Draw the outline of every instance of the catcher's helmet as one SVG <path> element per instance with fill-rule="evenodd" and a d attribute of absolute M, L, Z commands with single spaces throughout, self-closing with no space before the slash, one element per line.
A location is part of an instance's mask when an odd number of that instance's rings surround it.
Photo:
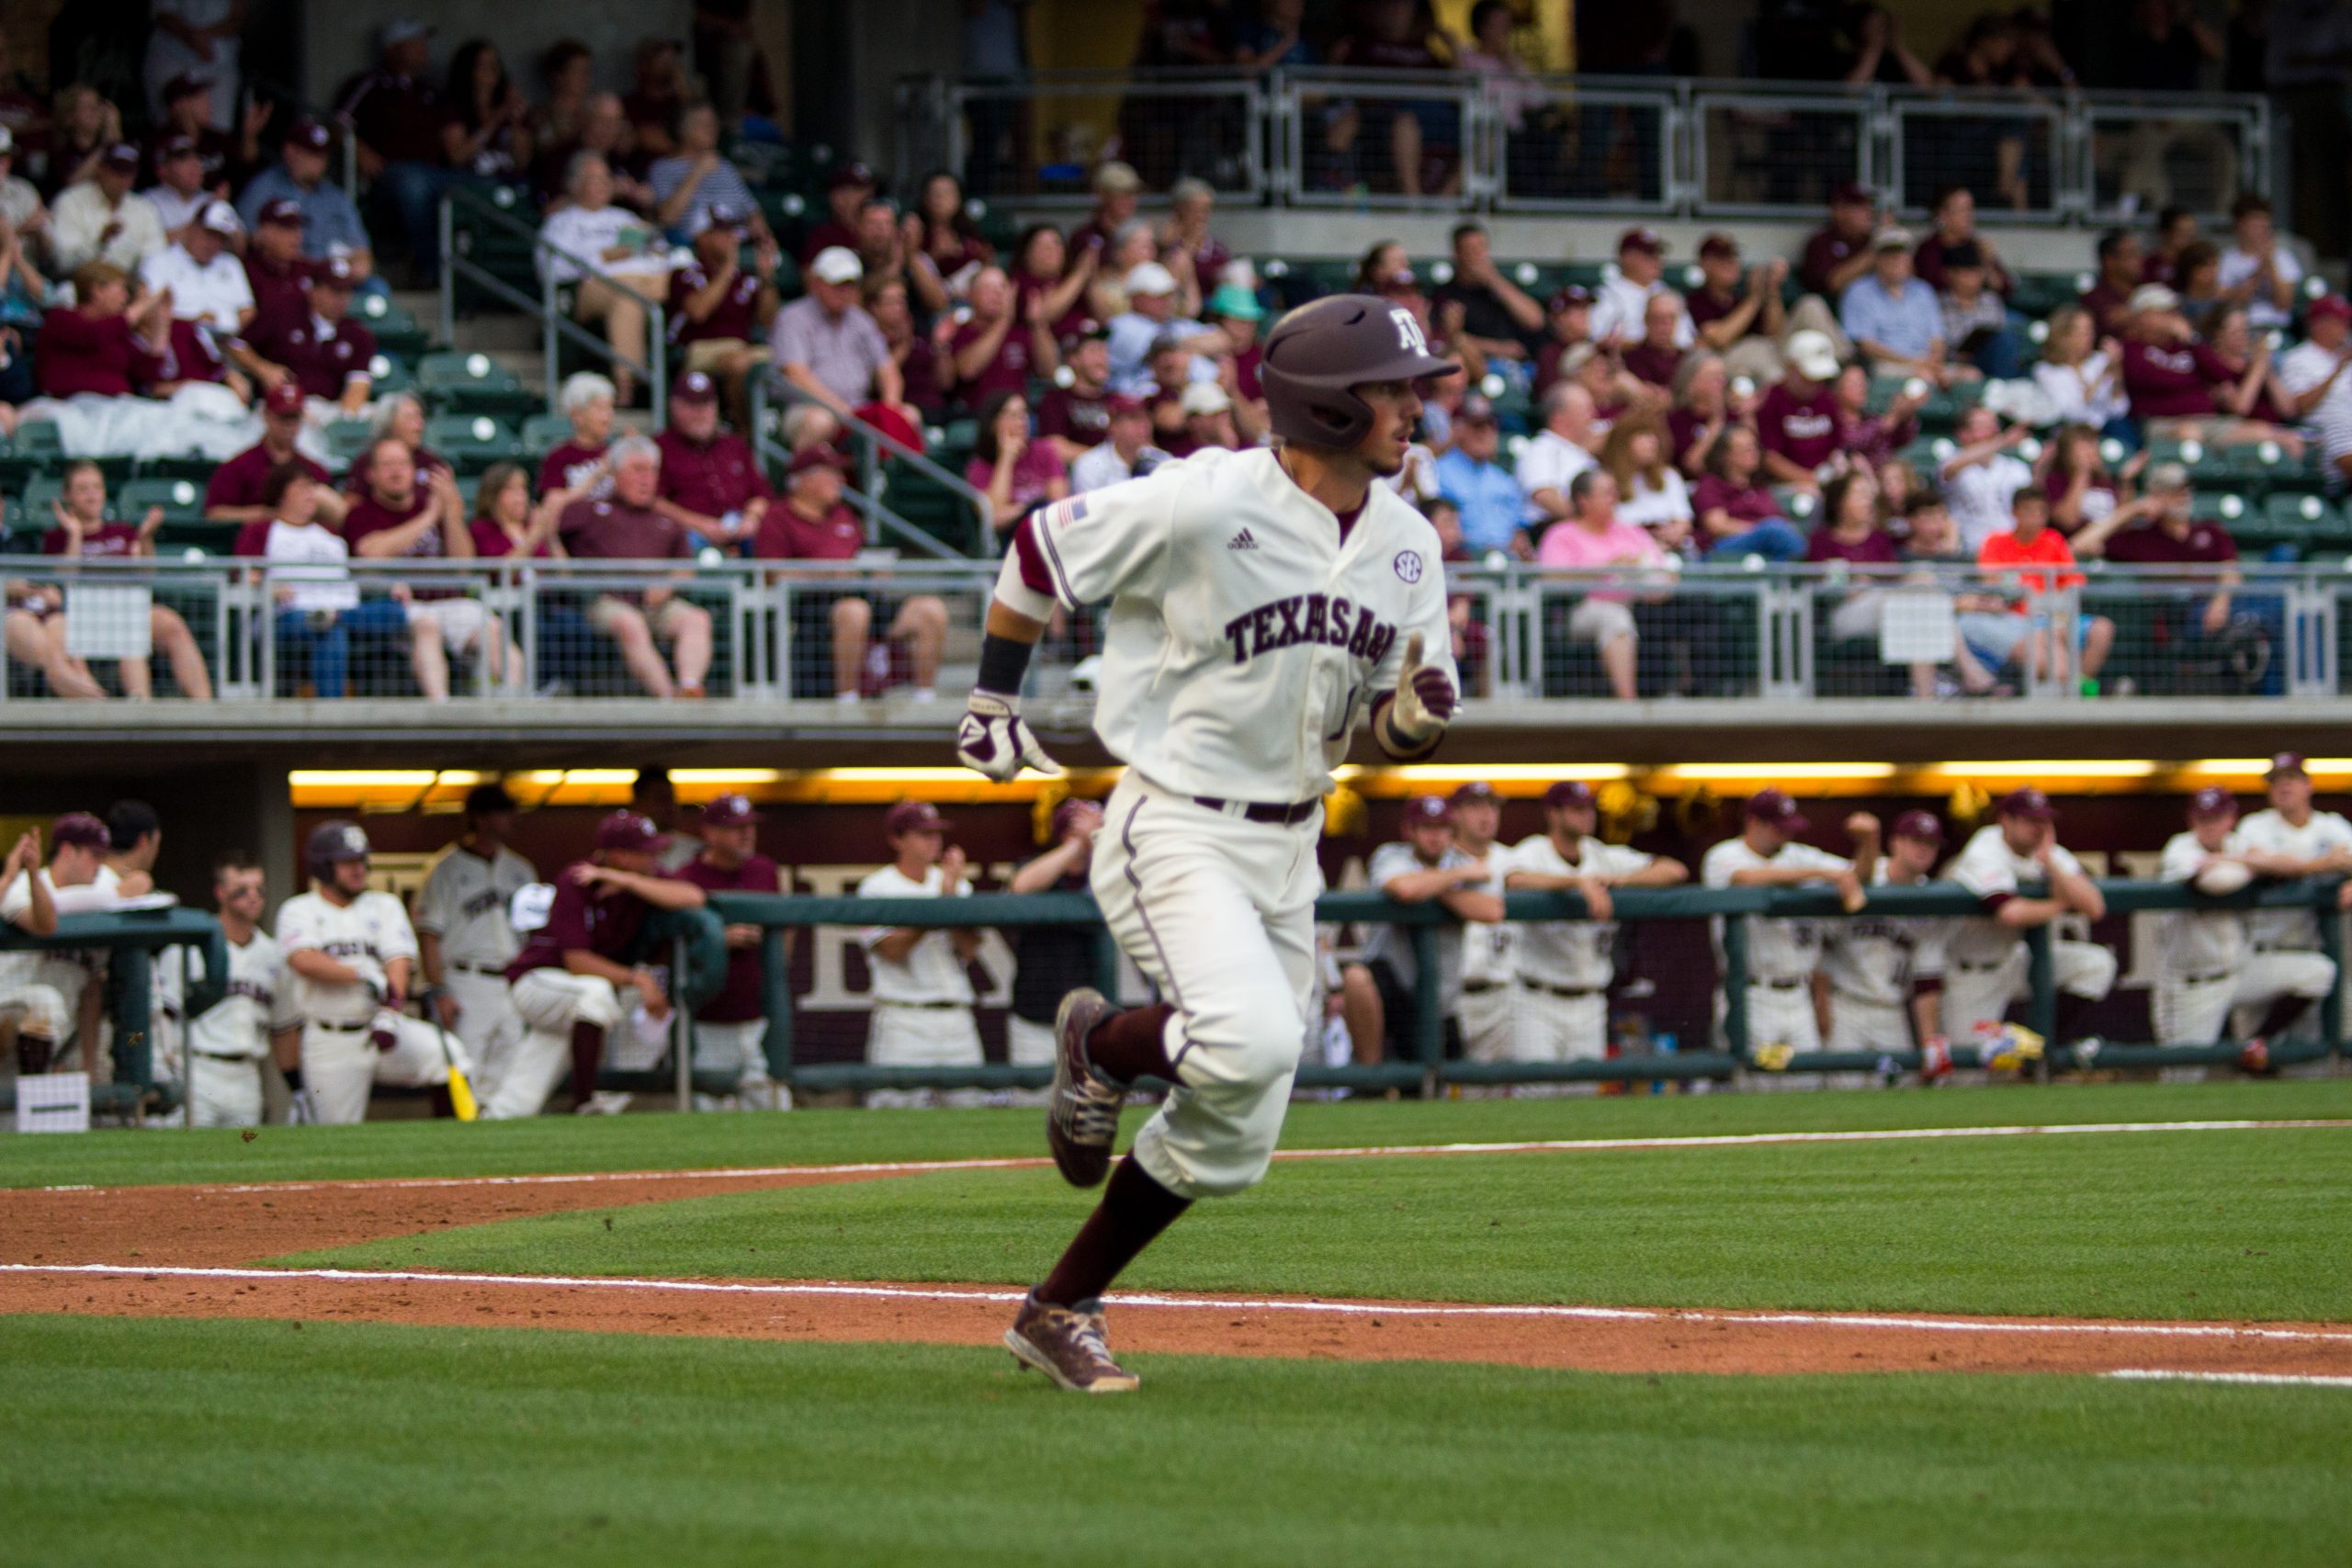
<path fill-rule="evenodd" d="M 1368 383 L 1415 379 L 1453 374 L 1460 367 L 1431 354 L 1418 319 L 1408 310 L 1373 295 L 1350 294 L 1324 298 L 1291 311 L 1275 325 L 1265 344 L 1260 372 L 1273 431 L 1284 440 L 1337 450 L 1351 448 L 1370 432 L 1373 412 L 1351 389 Z"/>
<path fill-rule="evenodd" d="M 315 828 L 307 841 L 305 858 L 308 874 L 318 881 L 331 879 L 335 864 L 342 862 L 367 859 L 370 852 L 369 842 L 363 829 L 349 821 L 331 820 Z"/>

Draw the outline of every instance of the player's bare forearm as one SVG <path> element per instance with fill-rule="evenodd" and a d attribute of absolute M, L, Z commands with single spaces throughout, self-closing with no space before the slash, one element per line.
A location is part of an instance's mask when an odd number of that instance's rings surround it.
<path fill-rule="evenodd" d="M 2046 925 L 2068 911 L 2065 905 L 2056 899 L 2013 897 L 2003 902 L 1995 918 L 2000 924 L 2019 930 Z"/>
<path fill-rule="evenodd" d="M 636 970 L 587 949 L 566 949 L 563 955 L 565 969 L 569 972 L 605 979 L 622 988 L 634 988 L 639 981 Z"/>
<path fill-rule="evenodd" d="M 1505 919 L 1506 912 L 1503 900 L 1499 896 L 1481 890 L 1458 888 L 1439 896 L 1440 904 L 1459 919 L 1497 924 Z"/>
<path fill-rule="evenodd" d="M 287 954 L 287 966 L 312 983 L 329 987 L 359 985 L 365 982 L 359 971 L 334 959 L 319 950 L 302 949 Z"/>
<path fill-rule="evenodd" d="M 270 1035 L 270 1045 L 273 1060 L 281 1070 L 299 1068 L 302 1028 L 297 1027 L 275 1032 Z"/>
<path fill-rule="evenodd" d="M 1921 1043 L 1943 1034 L 1940 988 L 1923 984 L 1911 999 L 1915 1030 Z"/>
<path fill-rule="evenodd" d="M 894 963 L 903 963 L 909 958 L 917 944 L 926 933 L 923 930 L 915 928 L 898 928 L 874 942 L 873 950 L 875 956 Z"/>
<path fill-rule="evenodd" d="M 1679 886 L 1689 879 L 1689 869 L 1682 862 L 1660 856 L 1637 872 L 1611 879 L 1615 886 L 1629 887 L 1662 887 Z"/>
<path fill-rule="evenodd" d="M 419 931 L 418 935 L 420 953 L 419 961 L 426 984 L 438 987 L 445 983 L 445 967 L 442 957 L 440 938 L 437 933 Z"/>
<path fill-rule="evenodd" d="M 2053 891 L 2066 907 L 2088 919 L 2095 919 L 2103 918 L 2106 912 L 2105 897 L 2089 879 L 2077 872 L 2052 869 L 2050 874 Z"/>

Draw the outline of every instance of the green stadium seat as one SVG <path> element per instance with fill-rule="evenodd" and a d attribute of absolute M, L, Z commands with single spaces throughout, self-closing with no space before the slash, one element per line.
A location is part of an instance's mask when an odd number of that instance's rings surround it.
<path fill-rule="evenodd" d="M 523 448 L 512 430 L 486 414 L 439 413 L 427 417 L 424 443 L 431 450 L 444 456 L 461 475 L 476 475 L 496 461 L 520 457 Z"/>
<path fill-rule="evenodd" d="M 2243 497 L 2234 491 L 2199 490 L 2192 494 L 2191 516 L 2198 521 L 2217 522 L 2234 529 L 2243 525 L 2249 513 Z"/>
<path fill-rule="evenodd" d="M 380 349 L 395 356 L 412 358 L 429 350 L 432 335 L 418 322 L 413 312 L 380 294 L 363 294 L 354 302 L 353 310 L 377 340 Z"/>
<path fill-rule="evenodd" d="M 370 362 L 369 370 L 373 382 L 373 394 L 379 398 L 412 390 L 416 383 L 413 374 L 405 361 L 380 351 Z"/>
<path fill-rule="evenodd" d="M 521 425 L 519 438 L 521 452 L 535 460 L 569 440 L 572 433 L 570 417 L 560 412 L 540 412 L 527 416 Z"/>
<path fill-rule="evenodd" d="M 2303 539 L 2340 536 L 2345 528 L 2344 517 L 2333 503 L 2319 496 L 2284 494 L 2269 497 L 2263 509 L 2263 533 L 2278 536 Z"/>
<path fill-rule="evenodd" d="M 39 535 L 53 525 L 52 504 L 62 497 L 63 479 L 54 471 L 34 475 L 28 479 L 16 504 L 10 510 L 8 522 L 10 533 L 25 532 Z"/>
<path fill-rule="evenodd" d="M 361 456 L 374 438 L 370 421 L 356 419 L 338 419 L 326 423 L 322 433 L 328 450 L 336 464 L 346 466 Z"/>
<path fill-rule="evenodd" d="M 437 352 L 424 355 L 416 366 L 416 387 L 433 410 L 466 413 L 509 413 L 519 415 L 541 405 L 538 396 L 524 389 L 516 377 L 481 353 Z"/>
<path fill-rule="evenodd" d="M 166 523 L 201 521 L 204 512 L 205 482 L 195 479 L 150 477 L 133 479 L 122 486 L 115 496 L 118 509 L 127 520 L 140 520 L 151 506 L 164 507 Z"/>

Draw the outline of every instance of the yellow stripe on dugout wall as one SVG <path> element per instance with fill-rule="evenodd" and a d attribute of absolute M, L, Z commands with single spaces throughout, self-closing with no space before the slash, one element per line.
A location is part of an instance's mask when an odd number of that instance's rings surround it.
<path fill-rule="evenodd" d="M 2256 787 L 2268 766 L 2267 759 L 1963 761 L 1915 764 L 1874 762 L 1707 763 L 1638 767 L 1617 763 L 1347 766 L 1335 770 L 1340 787 L 1371 800 L 1446 791 L 1479 780 L 1507 797 L 1534 797 L 1555 782 L 1571 779 L 1598 784 L 1623 780 L 1645 792 L 1673 795 L 1702 788 L 1725 796 L 1770 786 L 1804 795 L 1939 795 L 1971 784 L 1996 795 L 2030 782 L 2059 794 L 2181 794 L 2214 782 Z M 1116 784 L 1123 769 L 1080 770 L 1056 780 L 1031 776 L 1009 784 L 993 784 L 959 767 L 804 769 L 677 769 L 670 774 L 681 802 L 696 805 L 724 793 L 741 793 L 764 804 L 874 805 L 913 796 L 941 804 L 1029 803 L 1072 794 L 1099 798 Z M 637 772 L 626 769 L 586 768 L 496 773 L 465 770 L 297 770 L 288 774 L 289 795 L 295 807 L 373 812 L 455 812 L 475 784 L 500 779 L 526 810 L 543 806 L 618 806 L 627 804 Z M 2318 779 L 2352 777 L 2352 758 L 2313 758 L 2307 768 Z"/>

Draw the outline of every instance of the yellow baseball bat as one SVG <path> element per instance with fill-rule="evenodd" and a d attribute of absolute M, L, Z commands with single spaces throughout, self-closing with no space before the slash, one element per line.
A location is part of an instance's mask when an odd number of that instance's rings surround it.
<path fill-rule="evenodd" d="M 447 1031 L 440 1021 L 435 1008 L 435 998 L 425 998 L 422 1010 L 434 1028 L 442 1048 L 447 1073 L 447 1084 L 453 1113 L 460 1122 L 469 1122 L 479 1119 L 479 1107 L 465 1073 L 458 1065 L 451 1049 Z"/>

